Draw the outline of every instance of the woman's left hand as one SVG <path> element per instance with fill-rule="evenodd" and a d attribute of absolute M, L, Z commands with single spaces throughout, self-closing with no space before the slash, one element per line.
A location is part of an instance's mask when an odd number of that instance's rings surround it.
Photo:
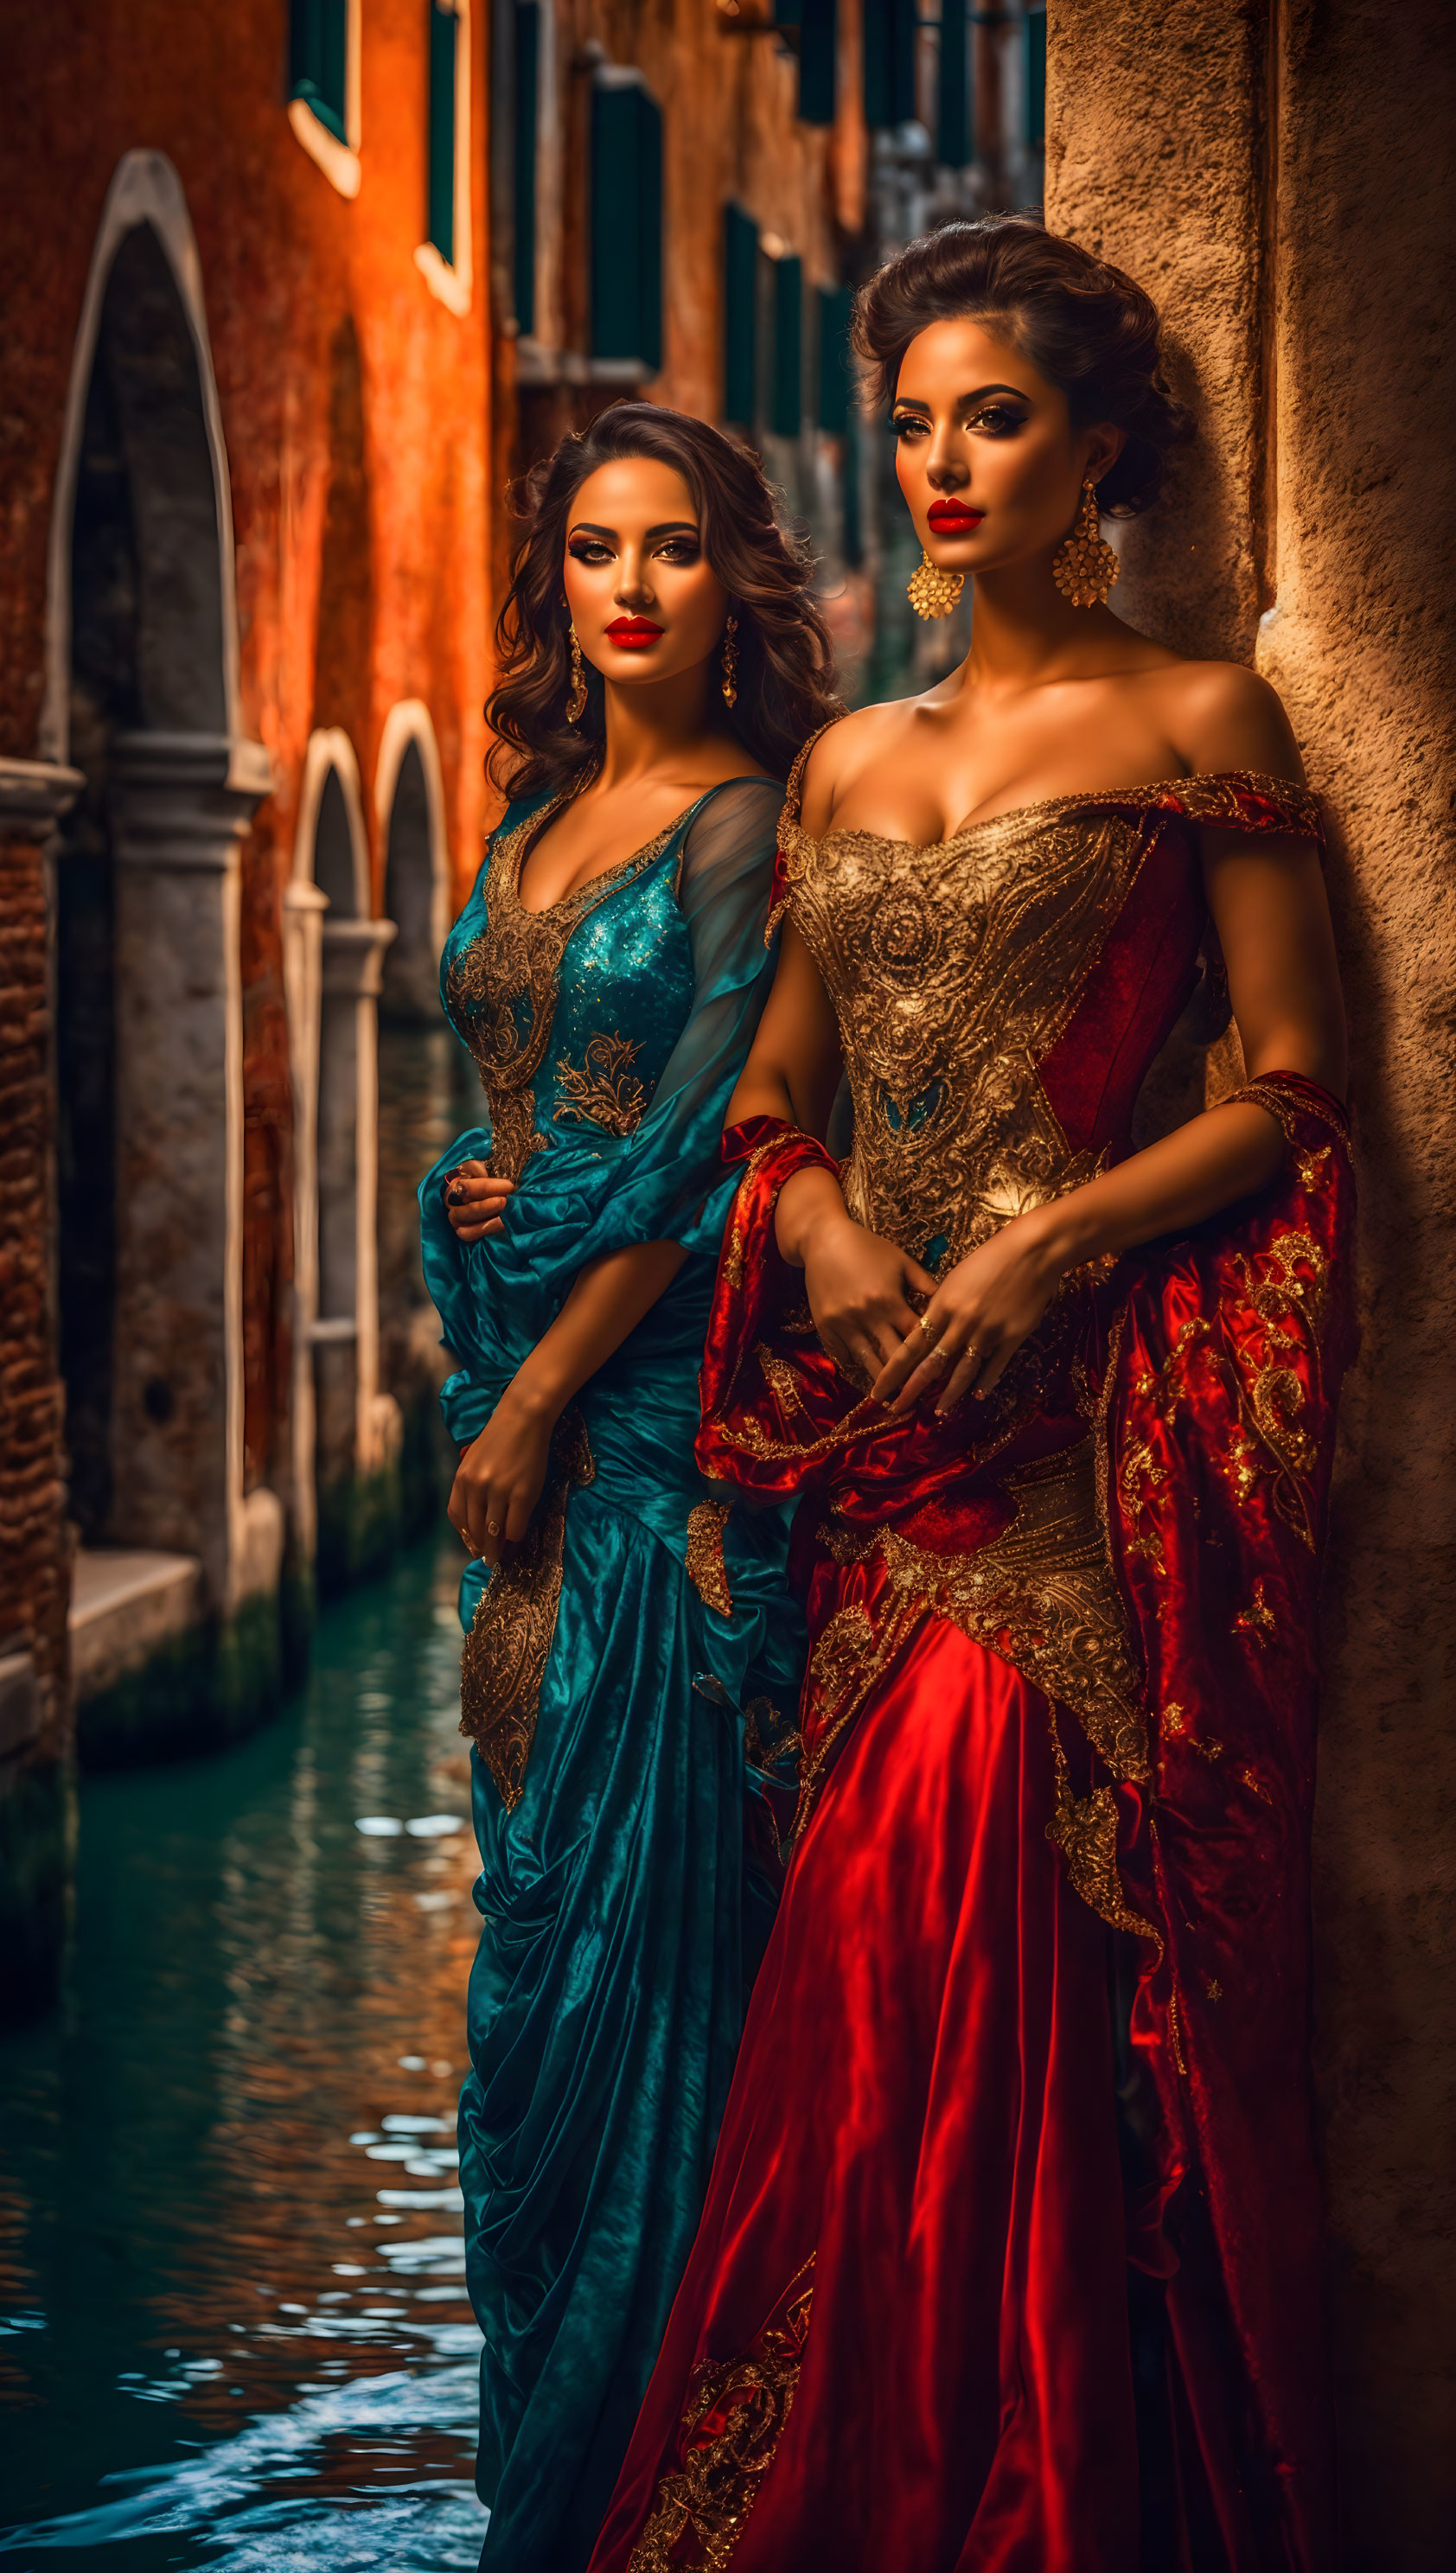
<path fill-rule="evenodd" d="M 982 1398 L 993 1390 L 1017 1350 L 1042 1319 L 1063 1273 L 1064 1262 L 1051 1247 L 1039 1213 L 1015 1220 L 963 1261 L 938 1286 L 922 1317 L 875 1379 L 873 1395 L 899 1417 L 932 1392 L 938 1416 L 951 1412 L 969 1391 Z"/>
<path fill-rule="evenodd" d="M 493 1568 L 501 1562 L 503 1549 L 522 1540 L 545 1482 L 557 1413 L 548 1402 L 518 1379 L 506 1388 L 489 1421 L 460 1459 L 447 1507 L 448 1519 L 470 1551 Z"/>

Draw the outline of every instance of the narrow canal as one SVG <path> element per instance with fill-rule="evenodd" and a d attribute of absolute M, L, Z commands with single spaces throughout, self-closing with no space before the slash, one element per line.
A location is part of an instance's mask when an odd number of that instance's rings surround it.
<path fill-rule="evenodd" d="M 466 1750 L 458 1735 L 457 1555 L 429 1542 L 322 1616 L 309 1687 L 272 1728 L 221 1757 L 82 1784 L 74 1932 L 62 2009 L 50 2023 L 0 2045 L 0 2559 L 47 2569 L 103 2557 L 121 2573 L 221 2564 L 241 2573 L 366 2567 L 429 2573 L 474 2566 L 486 2520 L 470 2487 L 478 2339 L 464 2294 L 454 2137 L 466 1977 L 475 1935 Z"/>

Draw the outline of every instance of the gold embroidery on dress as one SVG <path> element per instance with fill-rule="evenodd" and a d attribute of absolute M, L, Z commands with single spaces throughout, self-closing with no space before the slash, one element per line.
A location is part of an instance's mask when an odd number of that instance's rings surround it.
<path fill-rule="evenodd" d="M 516 1182 L 529 1156 L 547 1146 L 535 1129 L 534 1079 L 544 1058 L 555 1010 L 559 967 L 570 937 L 592 910 L 661 855 L 678 824 L 674 823 L 626 860 L 596 876 L 541 913 L 527 911 L 519 901 L 519 877 L 527 851 L 569 799 L 568 788 L 495 840 L 483 888 L 485 927 L 449 964 L 445 981 L 449 1014 L 470 1047 L 487 1100 L 492 1138 L 487 1167 L 492 1175 Z"/>
<path fill-rule="evenodd" d="M 511 1556 L 491 1573 L 464 1641 L 461 1666 L 461 1732 L 475 1742 L 509 1814 L 519 1802 L 538 1717 L 541 1686 L 554 1635 L 562 1583 L 566 1507 L 569 1488 L 591 1483 L 595 1469 L 582 1417 L 573 1406 L 562 1413 L 552 1443 L 552 1462 L 543 1499 L 530 1530 Z"/>
<path fill-rule="evenodd" d="M 1266 1641 L 1276 1630 L 1276 1618 L 1267 1601 L 1263 1578 L 1257 1578 L 1254 1582 L 1251 1598 L 1246 1608 L 1237 1613 L 1232 1622 L 1231 1633 L 1246 1633 L 1252 1642 L 1262 1649 Z"/>
<path fill-rule="evenodd" d="M 802 1752 L 802 1739 L 796 1726 L 786 1721 L 766 1694 L 749 1701 L 744 1709 L 745 1733 L 745 1758 L 750 1765 L 763 1771 L 799 1758 Z"/>
<path fill-rule="evenodd" d="M 576 1116 L 594 1124 L 615 1137 L 625 1137 L 636 1131 L 645 1109 L 645 1092 L 630 1068 L 642 1046 L 617 1034 L 597 1033 L 587 1040 L 582 1068 L 575 1068 L 567 1057 L 557 1059 L 556 1072 L 563 1096 L 553 1110 L 554 1123 Z"/>
<path fill-rule="evenodd" d="M 1152 1940 L 1161 1952 L 1163 1942 L 1157 1929 L 1128 1905 L 1116 1862 L 1117 1809 L 1114 1791 L 1105 1784 L 1095 1787 L 1086 1799 L 1078 1800 L 1072 1791 L 1067 1763 L 1058 1734 L 1053 1710 L 1053 1735 L 1057 1764 L 1057 1797 L 1053 1817 L 1046 1827 L 1048 1839 L 1060 1850 L 1072 1889 L 1110 1927 Z"/>
<path fill-rule="evenodd" d="M 804 2355 L 812 2306 L 814 2255 L 810 2254 L 743 2356 L 698 2365 L 690 2378 L 676 2443 L 679 2465 L 658 2480 L 652 2509 L 629 2560 L 628 2573 L 669 2573 L 682 2538 L 694 2540 L 690 2561 L 707 2573 L 722 2573 L 738 2547 L 791 2410 Z"/>
<path fill-rule="evenodd" d="M 870 1693 L 925 1612 L 921 1601 L 895 1600 L 876 1621 L 861 1602 L 847 1602 L 834 1612 L 815 1641 L 806 1673 L 805 1704 L 817 1714 L 801 1775 L 800 1790 L 789 1838 L 791 1847 L 802 1838 L 813 1815 L 835 1745 L 858 1715 Z"/>
<path fill-rule="evenodd" d="M 687 1517 L 686 1572 L 706 1605 L 726 1618 L 734 1612 L 723 1552 L 723 1533 L 731 1506 L 729 1501 L 705 1500 L 695 1505 Z"/>
<path fill-rule="evenodd" d="M 1006 1488 L 1017 1514 L 1005 1533 L 973 1554 L 939 1554 L 914 1545 L 891 1528 L 877 1529 L 872 1540 L 896 1589 L 915 1597 L 1020 1670 L 1033 1685 L 1074 1712 L 1093 1749 L 1116 1779 L 1142 1780 L 1149 1775 L 1146 1724 L 1138 1681 L 1130 1657 L 1124 1616 L 1096 1513 L 1092 1447 L 1090 1438 L 1008 1475 Z M 820 1532 L 831 1553 L 844 1560 L 841 1533 L 832 1527 Z"/>
<path fill-rule="evenodd" d="M 1157 812 L 1239 826 L 1241 794 L 1260 794 L 1296 832 L 1318 835 L 1317 807 L 1305 790 L 1255 775 L 1206 776 L 1114 793 L 1054 798 L 969 825 L 946 841 L 922 847 L 867 831 L 837 830 L 815 839 L 797 821 L 802 758 L 791 775 L 780 831 L 790 910 L 819 970 L 835 1011 L 854 1105 L 854 1144 L 841 1177 L 850 1214 L 942 1274 L 1016 1216 L 1086 1184 L 1101 1167 L 1100 1157 L 1072 1152 L 1036 1073 L 1064 1030 L 1154 839 Z"/>

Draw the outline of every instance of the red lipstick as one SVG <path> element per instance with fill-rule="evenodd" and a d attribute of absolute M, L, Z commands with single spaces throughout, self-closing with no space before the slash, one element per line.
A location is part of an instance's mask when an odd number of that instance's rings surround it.
<path fill-rule="evenodd" d="M 607 638 L 619 647 L 630 650 L 646 649 L 662 636 L 664 629 L 645 617 L 624 615 L 618 618 L 605 629 Z"/>
<path fill-rule="evenodd" d="M 975 531 L 982 522 L 985 513 L 952 499 L 940 499 L 931 505 L 928 515 L 928 522 L 932 531 L 945 536 L 967 535 Z"/>

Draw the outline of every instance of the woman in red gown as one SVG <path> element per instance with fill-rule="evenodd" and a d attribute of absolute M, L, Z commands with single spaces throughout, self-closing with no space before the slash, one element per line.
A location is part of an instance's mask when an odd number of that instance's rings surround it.
<path fill-rule="evenodd" d="M 890 404 L 902 486 L 927 553 L 911 596 L 932 613 L 975 577 L 974 643 L 964 665 L 926 696 L 845 718 L 800 760 L 781 832 L 782 957 L 724 1150 L 743 1165 L 703 1368 L 702 1466 L 743 1496 L 797 1496 L 796 1555 L 810 1620 L 800 1797 L 785 1895 L 753 2000 L 700 2232 L 596 2554 L 592 2573 L 728 2566 L 750 2573 L 1316 2573 L 1333 2549 L 1305 2040 L 1316 1571 L 1334 1406 L 1351 1345 L 1344 1249 L 1350 1209 L 1342 1023 L 1313 804 L 1278 700 L 1246 669 L 1183 660 L 1113 618 L 1097 517 L 1145 506 L 1184 423 L 1161 382 L 1154 310 L 1129 279 L 1023 219 L 991 219 L 913 244 L 861 296 L 858 342 Z M 1225 1102 L 1136 1151 L 1132 1117 L 1146 1074 L 1196 992 L 1205 1008 L 1226 976 L 1248 1076 Z M 837 1165 L 822 1142 L 842 1073 L 853 1097 L 853 1150 Z"/>

